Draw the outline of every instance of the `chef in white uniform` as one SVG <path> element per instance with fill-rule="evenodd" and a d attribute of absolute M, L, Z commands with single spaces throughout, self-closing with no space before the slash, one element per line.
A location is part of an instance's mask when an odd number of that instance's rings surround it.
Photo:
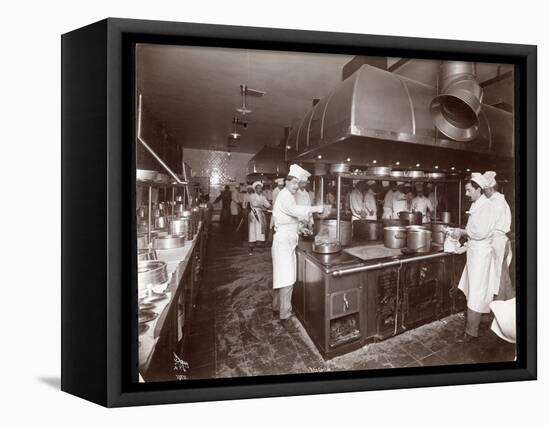
<path fill-rule="evenodd" d="M 472 200 L 472 204 L 468 213 L 469 217 L 465 229 L 455 228 L 452 236 L 457 239 L 464 236 L 468 238 L 466 245 L 467 260 L 458 287 L 465 294 L 467 301 L 466 326 L 464 340 L 468 341 L 478 337 L 479 327 L 482 314 L 490 312 L 489 303 L 493 300 L 496 280 L 495 259 L 492 243 L 495 227 L 495 218 L 492 205 L 482 191 L 487 187 L 487 182 L 480 173 L 472 173 L 471 179 L 465 186 L 466 196 Z"/>
<path fill-rule="evenodd" d="M 366 213 L 365 219 L 370 220 L 377 220 L 377 204 L 375 196 L 376 194 L 374 190 L 376 183 L 375 181 L 367 181 L 367 190 L 364 195 L 364 209 Z"/>
<path fill-rule="evenodd" d="M 232 190 L 231 197 L 232 195 L 230 207 L 231 219 L 231 224 L 234 225 L 238 225 L 239 206 L 241 202 L 241 195 L 239 191 L 239 186 L 235 185 L 234 189 Z"/>
<path fill-rule="evenodd" d="M 248 240 L 249 244 L 249 255 L 251 255 L 254 247 L 262 247 L 265 243 L 267 231 L 267 224 L 265 215 L 263 210 L 271 207 L 270 204 L 262 193 L 263 184 L 258 180 L 252 185 L 255 192 L 249 195 L 248 201 L 250 209 L 248 216 L 248 222 L 249 236 Z"/>
<path fill-rule="evenodd" d="M 417 196 L 412 199 L 411 206 L 411 212 L 418 212 L 422 213 L 422 223 L 430 223 L 430 215 L 433 211 L 433 206 L 429 198 L 425 196 L 424 190 L 421 187 L 418 191 Z"/>
<path fill-rule="evenodd" d="M 363 181 L 357 181 L 354 189 L 350 192 L 349 197 L 349 201 L 350 209 L 352 213 L 352 222 L 363 218 L 366 216 L 366 212 L 364 209 Z"/>
<path fill-rule="evenodd" d="M 397 182 L 397 191 L 393 192 L 392 201 L 392 219 L 399 219 L 399 212 L 405 211 L 409 211 L 408 202 L 407 197 L 404 191 L 404 182 Z"/>
<path fill-rule="evenodd" d="M 295 249 L 298 243 L 299 221 L 308 221 L 310 214 L 316 212 L 323 213 L 323 206 L 301 206 L 296 203 L 295 195 L 298 190 L 298 183 L 308 172 L 294 164 L 290 166 L 289 174 L 285 180 L 285 187 L 278 195 L 274 204 L 273 213 L 275 228 L 275 233 L 272 246 L 273 274 L 273 287 L 275 292 L 273 300 L 273 310 L 279 312 L 279 318 L 284 321 L 291 317 L 291 301 L 293 286 L 296 280 L 296 260 Z"/>
<path fill-rule="evenodd" d="M 493 239 L 493 249 L 495 253 L 496 271 L 499 286 L 496 290 L 497 300 L 506 300 L 515 297 L 514 291 L 511 284 L 509 273 L 509 269 L 512 258 L 511 242 L 507 236 L 511 229 L 511 210 L 503 194 L 497 191 L 496 173 L 493 171 L 488 171 L 483 175 L 487 183 L 487 187 L 484 192 L 493 207 L 493 212 L 495 216 L 495 233 Z"/>

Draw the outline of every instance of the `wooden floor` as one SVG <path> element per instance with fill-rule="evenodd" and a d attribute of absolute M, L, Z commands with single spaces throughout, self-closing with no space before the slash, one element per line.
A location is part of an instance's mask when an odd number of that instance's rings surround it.
<path fill-rule="evenodd" d="M 249 257 L 245 233 L 238 235 L 231 229 L 212 223 L 204 275 L 199 292 L 197 306 L 192 325 L 192 331 L 181 356 L 190 365 L 185 378 L 193 379 L 317 372 L 322 371 L 357 370 L 506 361 L 515 360 L 515 345 L 507 343 L 500 339 L 484 325 L 479 340 L 474 343 L 460 343 L 457 338 L 462 334 L 464 326 L 464 314 L 457 314 L 423 326 L 379 343 L 369 344 L 355 351 L 325 362 L 297 319 L 293 317 L 293 325 L 283 327 L 271 310 L 272 269 L 270 247 L 258 249 Z"/>

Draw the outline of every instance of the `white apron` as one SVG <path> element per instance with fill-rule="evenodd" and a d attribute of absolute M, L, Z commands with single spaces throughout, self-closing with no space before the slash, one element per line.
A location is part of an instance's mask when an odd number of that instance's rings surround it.
<path fill-rule="evenodd" d="M 472 204 L 466 230 L 470 238 L 466 246 L 467 261 L 460 280 L 458 288 L 465 294 L 468 308 L 479 313 L 490 313 L 489 303 L 494 299 L 495 289 L 499 287 L 500 277 L 496 275 L 495 262 L 495 256 L 493 248 L 494 222 L 494 215 L 486 197 L 482 195 L 477 201 Z"/>
<path fill-rule="evenodd" d="M 500 287 L 501 278 L 502 272 L 502 268 L 506 251 L 508 245 L 508 251 L 506 259 L 506 263 L 509 268 L 512 258 L 511 244 L 507 236 L 502 232 L 496 231 L 493 238 L 492 246 L 494 251 L 495 257 L 495 273 L 498 278 L 495 283 L 494 294 L 498 294 Z"/>
<path fill-rule="evenodd" d="M 262 209 L 258 208 L 252 208 L 248 216 L 249 236 L 248 241 L 251 242 L 261 241 L 265 241 L 266 220 L 265 215 Z"/>
<path fill-rule="evenodd" d="M 490 312 L 489 303 L 493 300 L 496 277 L 494 254 L 490 240 L 470 240 L 467 244 L 467 261 L 460 280 L 458 288 L 465 294 L 467 301 L 467 307 L 475 312 L 484 313 Z"/>
<path fill-rule="evenodd" d="M 272 247 L 273 277 L 273 288 L 277 289 L 295 284 L 297 270 L 295 249 L 298 244 L 298 224 L 279 225 L 274 235 Z"/>

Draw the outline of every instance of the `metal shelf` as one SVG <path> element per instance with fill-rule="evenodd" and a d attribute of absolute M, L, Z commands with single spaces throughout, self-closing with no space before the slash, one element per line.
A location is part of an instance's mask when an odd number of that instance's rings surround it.
<path fill-rule="evenodd" d="M 160 182 L 152 181 L 140 180 L 136 179 L 136 184 L 142 186 L 148 186 L 160 188 L 181 187 L 186 187 L 188 184 L 188 182 L 180 183 L 182 184 L 175 182 Z"/>
<path fill-rule="evenodd" d="M 364 180 L 389 181 L 421 182 L 440 183 L 457 183 L 461 180 L 460 177 L 452 178 L 431 178 L 425 177 L 421 178 L 403 177 L 383 176 L 377 175 L 366 175 L 362 174 L 358 175 L 351 173 L 333 173 L 328 176 L 338 177 L 339 176 L 345 179 Z"/>

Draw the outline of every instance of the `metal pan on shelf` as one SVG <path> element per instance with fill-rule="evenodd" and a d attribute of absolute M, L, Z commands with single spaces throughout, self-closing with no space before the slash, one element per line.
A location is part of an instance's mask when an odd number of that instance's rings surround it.
<path fill-rule="evenodd" d="M 392 169 L 391 167 L 383 166 L 376 166 L 374 167 L 369 167 L 367 172 L 369 175 L 378 176 L 390 176 Z"/>
<path fill-rule="evenodd" d="M 406 173 L 406 177 L 411 178 L 424 178 L 425 176 L 425 172 L 421 170 L 411 170 Z"/>

